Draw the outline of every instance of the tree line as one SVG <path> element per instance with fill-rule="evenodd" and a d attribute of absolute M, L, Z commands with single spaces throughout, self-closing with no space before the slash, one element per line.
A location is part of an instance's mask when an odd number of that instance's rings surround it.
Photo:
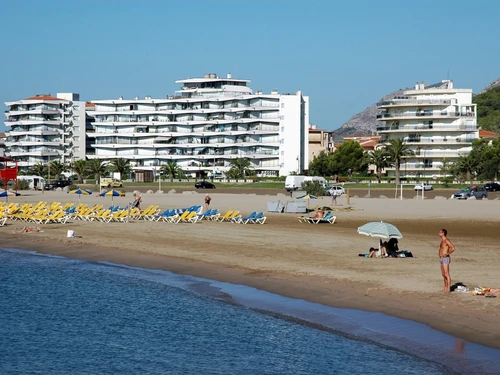
<path fill-rule="evenodd" d="M 321 152 L 310 162 L 308 171 L 309 175 L 326 176 L 332 176 L 336 175 L 352 177 L 353 175 L 368 176 L 368 165 L 375 165 L 377 178 L 380 182 L 384 168 L 395 167 L 395 180 L 396 184 L 400 183 L 401 164 L 405 159 L 415 155 L 403 138 L 395 138 L 389 140 L 387 144 L 382 147 L 370 152 L 365 151 L 357 141 L 351 140 L 342 143 L 333 153 Z M 472 151 L 466 156 L 461 156 L 454 162 L 444 158 L 441 170 L 442 179 L 445 184 L 453 180 L 462 181 L 479 180 L 484 181 L 497 179 L 500 168 L 500 141 L 498 137 L 492 140 L 486 139 L 478 139 L 472 142 Z"/>
<path fill-rule="evenodd" d="M 101 159 L 97 158 L 88 160 L 79 160 L 69 163 L 63 163 L 59 160 L 55 160 L 49 163 L 44 163 L 40 162 L 31 167 L 27 174 L 47 177 L 48 179 L 52 178 L 56 180 L 65 172 L 73 172 L 77 177 L 78 182 L 82 183 L 83 179 L 91 175 L 98 181 L 102 177 L 115 172 L 120 173 L 121 176 L 129 176 L 132 171 L 129 160 L 122 158 L 116 158 L 109 161 L 104 161 Z M 230 161 L 230 168 L 226 173 L 227 177 L 236 179 L 249 177 L 255 175 L 255 171 L 251 168 L 251 164 L 248 159 L 238 158 Z M 166 176 L 171 179 L 185 178 L 186 174 L 182 167 L 174 161 L 169 161 L 160 166 L 158 171 L 162 176 Z"/>

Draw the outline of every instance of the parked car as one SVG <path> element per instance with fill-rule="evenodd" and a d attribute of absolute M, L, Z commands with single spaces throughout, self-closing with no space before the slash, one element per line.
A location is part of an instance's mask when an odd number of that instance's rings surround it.
<path fill-rule="evenodd" d="M 342 186 L 334 185 L 335 186 L 330 186 L 327 191 L 327 194 L 331 196 L 332 196 L 334 191 L 335 191 L 337 196 L 341 196 L 341 195 L 345 194 L 345 190 Z"/>
<path fill-rule="evenodd" d="M 122 181 L 114 178 L 101 178 L 100 185 L 102 187 L 108 188 L 112 188 L 123 187 L 123 185 Z"/>
<path fill-rule="evenodd" d="M 215 185 L 207 181 L 200 181 L 195 183 L 195 188 L 198 189 L 202 188 L 203 189 L 214 189 L 216 188 Z"/>
<path fill-rule="evenodd" d="M 452 199 L 468 199 L 468 198 L 473 196 L 479 199 L 487 198 L 488 193 L 483 186 L 471 186 L 471 187 L 467 187 L 452 195 Z"/>
<path fill-rule="evenodd" d="M 422 189 L 425 191 L 429 191 L 433 190 L 433 186 L 430 184 L 426 182 L 421 182 L 423 183 L 419 183 L 415 184 L 414 189 L 416 191 L 422 191 Z"/>
<path fill-rule="evenodd" d="M 55 180 L 45 185 L 44 188 L 46 190 L 53 190 L 60 187 L 61 188 L 63 188 L 72 184 L 72 181 L 68 179 L 69 180 Z"/>
<path fill-rule="evenodd" d="M 488 183 L 484 185 L 485 190 L 494 192 L 495 191 L 500 191 L 500 184 L 496 182 L 490 182 L 492 183 Z"/>

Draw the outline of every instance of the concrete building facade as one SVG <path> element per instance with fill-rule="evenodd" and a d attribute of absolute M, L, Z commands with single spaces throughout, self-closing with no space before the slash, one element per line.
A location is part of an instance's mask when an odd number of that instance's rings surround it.
<path fill-rule="evenodd" d="M 442 168 L 444 160 L 454 163 L 461 156 L 467 156 L 472 149 L 472 142 L 479 137 L 479 130 L 477 124 L 477 116 L 476 105 L 472 103 L 472 89 L 455 89 L 451 80 L 444 80 L 439 83 L 431 85 L 417 83 L 414 90 L 408 90 L 401 96 L 377 104 L 379 112 L 376 119 L 382 123 L 376 128 L 380 138 L 378 148 L 387 143 L 392 138 L 403 138 L 413 152 L 414 156 L 406 157 L 400 167 L 401 177 L 435 177 L 442 176 Z M 394 175 L 395 167 L 386 169 L 388 176 Z"/>
<path fill-rule="evenodd" d="M 20 170 L 26 170 L 38 163 L 46 164 L 55 160 L 65 163 L 78 159 L 85 159 L 85 147 L 82 147 L 82 139 L 85 143 L 85 102 L 79 101 L 79 95 L 72 93 L 58 93 L 56 97 L 49 95 L 38 95 L 24 99 L 5 103 L 10 108 L 5 113 L 6 117 L 5 124 L 8 129 L 6 143 L 6 155 L 17 160 Z"/>
<path fill-rule="evenodd" d="M 293 172 L 302 172 L 309 165 L 309 98 L 299 91 L 293 94 L 279 94 L 276 90 L 267 95 L 259 91 L 255 93 L 247 85 L 250 81 L 242 79 L 235 79 L 229 74 L 224 79 L 214 74 L 205 74 L 204 78 L 191 78 L 175 81 L 183 86 L 174 95 L 165 98 L 123 99 L 92 100 L 94 107 L 91 114 L 94 133 L 87 133 L 94 140 L 92 144 L 96 154 L 86 156 L 107 161 L 117 158 L 129 159 L 134 170 L 156 170 L 166 162 L 176 162 L 187 175 L 198 176 L 204 175 L 222 177 L 230 168 L 231 161 L 237 158 L 245 158 L 249 160 L 253 171 L 259 176 L 270 176 L 287 175 Z"/>

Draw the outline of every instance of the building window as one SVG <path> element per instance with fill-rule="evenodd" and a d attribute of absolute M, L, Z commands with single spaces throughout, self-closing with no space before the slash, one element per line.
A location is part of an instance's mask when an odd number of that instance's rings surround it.
<path fill-rule="evenodd" d="M 284 144 L 284 139 L 281 139 L 280 142 L 282 144 Z"/>
<path fill-rule="evenodd" d="M 281 108 L 285 108 L 285 103 L 281 103 Z"/>
<path fill-rule="evenodd" d="M 283 127 L 281 127 L 281 132 L 284 132 L 285 130 L 285 128 Z"/>

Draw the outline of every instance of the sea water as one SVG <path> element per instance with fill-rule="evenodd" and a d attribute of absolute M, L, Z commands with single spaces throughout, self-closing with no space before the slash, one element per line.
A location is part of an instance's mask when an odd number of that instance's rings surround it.
<path fill-rule="evenodd" d="M 44 255 L 11 249 L 0 249 L 0 374 L 263 374 L 453 374 L 461 371 L 451 366 L 395 349 L 376 341 L 380 333 L 372 334 L 370 340 L 363 334 L 349 334 L 337 329 L 330 308 L 317 306 L 244 287 L 176 275 L 163 271 L 155 271 Z M 316 323 L 289 314 L 289 309 L 310 316 Z M 270 305 L 280 303 L 281 311 L 270 311 Z M 477 373 L 495 373 L 492 368 L 482 369 Z M 330 321 L 330 325 L 321 325 L 321 320 Z M 465 373 L 475 373 L 470 367 Z"/>

